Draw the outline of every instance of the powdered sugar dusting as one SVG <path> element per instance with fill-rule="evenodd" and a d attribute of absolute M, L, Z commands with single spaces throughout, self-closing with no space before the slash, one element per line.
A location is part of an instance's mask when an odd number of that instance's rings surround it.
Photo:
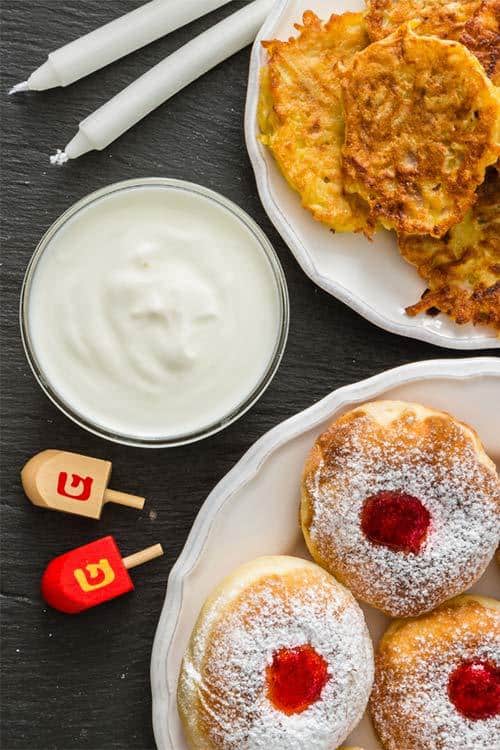
<path fill-rule="evenodd" d="M 345 581 L 355 595 L 394 616 L 408 616 L 428 611 L 452 596 L 462 592 L 479 578 L 495 551 L 499 538 L 500 487 L 497 475 L 477 453 L 476 445 L 459 424 L 439 415 L 429 418 L 425 423 L 409 410 L 406 415 L 383 426 L 368 416 L 338 422 L 319 441 L 322 457 L 315 471 L 304 478 L 305 486 L 313 505 L 313 517 L 309 532 L 312 543 L 326 566 Z M 423 546 L 417 554 L 400 552 L 373 543 L 365 537 L 360 526 L 360 515 L 365 499 L 382 491 L 401 491 L 417 497 L 431 514 L 431 525 Z"/>
<path fill-rule="evenodd" d="M 208 613 L 193 649 L 193 659 L 185 659 L 181 679 L 198 698 L 208 721 L 201 720 L 211 747 L 228 750 L 331 750 L 341 743 L 360 719 L 369 696 L 373 675 L 372 648 L 362 613 L 350 593 L 321 571 L 305 576 L 302 585 L 297 585 L 301 574 L 299 568 L 299 578 L 293 577 L 293 590 L 285 577 L 269 575 L 245 591 L 223 617 L 217 612 L 217 623 Z M 292 648 L 308 643 L 327 661 L 329 678 L 318 701 L 299 714 L 287 715 L 274 708 L 267 696 L 266 667 L 272 663 L 273 653 L 282 648 Z"/>
<path fill-rule="evenodd" d="M 470 659 L 483 659 L 500 665 L 500 615 L 498 611 L 481 607 L 481 613 L 473 618 L 462 618 L 460 609 L 444 615 L 433 613 L 415 629 L 397 635 L 397 642 L 382 650 L 381 656 L 377 658 L 377 671 L 376 682 L 370 705 L 374 722 L 387 750 L 479 750 L 498 750 L 500 746 L 500 716 L 479 720 L 471 720 L 464 717 L 456 710 L 448 696 L 448 683 L 450 675 L 458 665 Z M 439 619 L 439 626 L 432 626 Z"/>

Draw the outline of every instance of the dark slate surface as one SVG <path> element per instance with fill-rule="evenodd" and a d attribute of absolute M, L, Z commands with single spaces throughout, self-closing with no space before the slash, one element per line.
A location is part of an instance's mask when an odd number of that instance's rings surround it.
<path fill-rule="evenodd" d="M 260 203 L 244 145 L 242 123 L 249 50 L 245 50 L 186 89 L 101 154 L 94 152 L 61 170 L 48 166 L 48 154 L 67 143 L 80 119 L 168 53 L 229 12 L 227 7 L 67 89 L 7 99 L 6 88 L 22 79 L 44 60 L 47 52 L 140 4 L 121 0 L 3 0 L 2 126 L 3 130 L 2 208 L 3 290 L 1 310 L 3 334 L 2 363 L 2 500 L 2 746 L 4 750 L 133 749 L 153 748 L 149 678 L 150 650 L 170 568 L 181 550 L 195 516 L 207 494 L 258 437 L 283 420 L 336 388 L 402 363 L 458 354 L 384 333 L 317 288 L 304 275 L 266 217 Z M 231 198 L 251 214 L 272 240 L 285 269 L 291 300 L 291 325 L 288 347 L 278 375 L 260 402 L 239 423 L 201 444 L 172 450 L 146 451 L 112 445 L 83 432 L 60 414 L 38 389 L 25 361 L 19 337 L 17 315 L 19 291 L 25 267 L 42 233 L 65 208 L 87 193 L 114 181 L 141 176 L 168 176 L 196 181 Z M 113 533 L 126 552 L 161 541 L 166 549 L 166 557 L 135 572 L 136 593 L 73 619 L 47 609 L 38 597 L 40 571 L 53 555 L 107 533 Z M 149 501 L 143 514 L 108 506 L 100 523 L 42 511 L 28 504 L 20 487 L 19 470 L 29 456 L 47 447 L 59 447 L 113 460 L 115 487 L 146 495 Z"/>

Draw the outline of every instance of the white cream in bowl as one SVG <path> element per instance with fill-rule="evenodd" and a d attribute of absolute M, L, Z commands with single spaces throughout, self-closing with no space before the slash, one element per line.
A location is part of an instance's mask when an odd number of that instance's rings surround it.
<path fill-rule="evenodd" d="M 236 418 L 260 394 L 276 369 L 285 342 L 288 319 L 287 297 L 282 271 L 271 247 L 256 225 L 234 205 L 213 193 L 186 183 L 154 179 L 119 184 L 87 198 L 64 215 L 46 235 L 28 270 L 23 297 L 23 322 L 25 343 L 33 368 L 56 402 L 74 418 L 107 437 L 141 443 L 168 444 L 204 436 Z"/>

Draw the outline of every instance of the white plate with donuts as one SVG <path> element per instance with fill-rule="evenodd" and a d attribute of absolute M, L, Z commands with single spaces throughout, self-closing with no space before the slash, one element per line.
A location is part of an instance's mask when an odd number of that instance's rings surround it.
<path fill-rule="evenodd" d="M 448 348 L 469 350 L 500 347 L 499 339 L 484 326 L 458 325 L 443 314 L 434 317 L 424 314 L 409 318 L 404 309 L 419 300 L 426 287 L 415 269 L 400 256 L 394 235 L 386 231 L 377 231 L 371 243 L 360 233 L 338 232 L 334 234 L 325 226 L 314 220 L 301 204 L 300 198 L 289 186 L 279 170 L 269 150 L 260 143 L 257 118 L 260 70 L 266 63 L 267 54 L 261 45 L 261 41 L 276 38 L 285 40 L 296 34 L 293 24 L 301 21 L 304 12 L 311 9 L 324 21 L 332 14 L 364 9 L 363 0 L 278 0 L 256 38 L 251 55 L 245 117 L 245 132 L 247 148 L 254 171 L 260 198 L 269 217 L 307 276 L 320 287 L 378 326 L 388 331 Z"/>
<path fill-rule="evenodd" d="M 275 555 L 291 555 L 310 559 L 298 519 L 301 496 L 301 478 L 305 462 L 315 441 L 335 419 L 365 402 L 387 400 L 412 402 L 449 413 L 476 429 L 488 455 L 500 468 L 500 360 L 490 357 L 420 362 L 393 369 L 363 381 L 338 389 L 319 402 L 274 428 L 260 439 L 253 446 L 208 496 L 194 524 L 183 551 L 171 572 L 153 649 L 151 667 L 154 733 L 159 750 L 187 750 L 176 699 L 180 666 L 194 625 L 203 604 L 216 585 L 238 566 L 260 556 Z M 361 746 L 365 750 L 379 750 L 379 744 L 367 713 L 344 743 Z M 470 591 L 494 597 L 500 589 L 499 567 L 493 561 Z M 375 646 L 392 619 L 366 604 L 361 604 Z M 360 583 L 349 581 L 352 590 Z"/>

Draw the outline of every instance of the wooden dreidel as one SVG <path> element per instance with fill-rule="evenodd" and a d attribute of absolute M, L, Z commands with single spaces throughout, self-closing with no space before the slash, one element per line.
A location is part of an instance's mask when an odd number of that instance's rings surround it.
<path fill-rule="evenodd" d="M 145 498 L 107 489 L 112 467 L 111 462 L 69 452 L 56 450 L 46 450 L 31 458 L 22 469 L 21 476 L 24 491 L 33 504 L 46 508 L 79 515 L 99 520 L 104 503 L 112 502 L 138 509 L 143 509 Z"/>
<path fill-rule="evenodd" d="M 49 563 L 42 576 L 41 587 L 42 596 L 50 606 L 65 613 L 76 614 L 133 590 L 134 586 L 127 570 L 149 561 L 163 554 L 162 546 L 157 544 L 123 558 L 112 536 L 107 536 L 65 553 L 55 558 Z"/>

